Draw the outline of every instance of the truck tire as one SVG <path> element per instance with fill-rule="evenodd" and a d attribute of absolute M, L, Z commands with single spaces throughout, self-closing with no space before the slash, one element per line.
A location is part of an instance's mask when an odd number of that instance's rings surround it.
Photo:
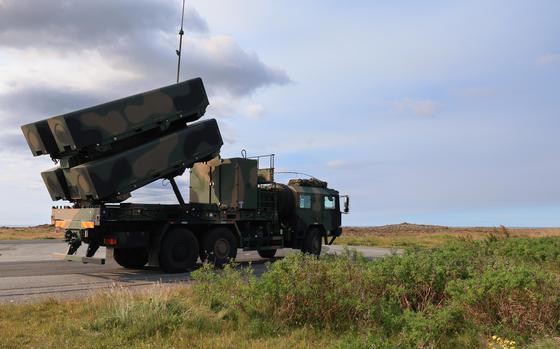
<path fill-rule="evenodd" d="M 125 268 L 140 268 L 147 264 L 149 257 L 148 248 L 116 248 L 113 252 L 113 256 L 116 262 L 121 266 Z"/>
<path fill-rule="evenodd" d="M 322 245 L 321 231 L 317 228 L 310 228 L 307 233 L 301 250 L 304 253 L 315 255 L 318 257 L 320 256 Z"/>
<path fill-rule="evenodd" d="M 161 269 L 168 273 L 173 273 L 184 272 L 194 267 L 198 258 L 199 248 L 198 240 L 190 230 L 183 228 L 175 228 L 167 232 L 162 242 L 159 257 L 159 261 Z"/>
<path fill-rule="evenodd" d="M 209 262 L 217 266 L 221 266 L 235 259 L 237 254 L 237 241 L 230 229 L 223 227 L 219 227 L 211 230 L 208 235 L 204 239 L 204 250 L 203 252 Z"/>
<path fill-rule="evenodd" d="M 271 249 L 269 250 L 259 250 L 258 253 L 261 258 L 267 258 L 269 259 L 274 257 L 277 251 L 276 249 Z"/>

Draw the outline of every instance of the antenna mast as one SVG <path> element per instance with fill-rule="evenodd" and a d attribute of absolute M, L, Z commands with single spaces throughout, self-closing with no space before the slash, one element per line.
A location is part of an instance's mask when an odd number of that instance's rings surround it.
<path fill-rule="evenodd" d="M 175 51 L 178 57 L 177 76 L 176 82 L 178 83 L 179 82 L 180 72 L 181 60 L 182 46 L 182 42 L 184 33 L 183 26 L 184 18 L 185 4 L 185 0 L 183 0 L 182 11 L 181 23 L 181 27 L 179 33 L 178 33 L 180 37 L 179 44 L 179 49 Z"/>
<path fill-rule="evenodd" d="M 181 27 L 179 33 L 180 38 L 179 43 L 179 49 L 175 51 L 178 57 L 177 74 L 176 82 L 179 83 L 180 73 L 181 58 L 182 48 L 182 41 L 184 33 L 183 27 L 184 17 L 185 4 L 185 0 L 183 0 L 182 12 L 181 23 Z M 182 195 L 178 186 L 175 180 L 175 177 L 168 178 L 169 182 L 172 186 L 174 192 L 181 208 L 186 211 L 186 205 Z"/>

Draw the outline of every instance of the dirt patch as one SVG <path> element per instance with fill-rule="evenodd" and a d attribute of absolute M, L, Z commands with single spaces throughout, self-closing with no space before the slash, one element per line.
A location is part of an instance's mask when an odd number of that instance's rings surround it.
<path fill-rule="evenodd" d="M 56 233 L 54 226 L 50 225 L 38 225 L 40 226 L 28 227 L 0 227 L 0 240 L 22 240 L 45 239 L 61 239 L 65 236 L 61 233 Z"/>
<path fill-rule="evenodd" d="M 372 227 L 344 227 L 342 236 L 337 239 L 337 243 L 351 245 L 379 246 L 382 247 L 429 247 L 438 246 L 448 241 L 460 239 L 469 239 L 478 240 L 488 238 L 489 236 L 518 238 L 519 237 L 528 237 L 533 238 L 551 236 L 560 236 L 560 228 L 509 228 L 501 226 L 499 227 L 450 227 L 444 226 L 403 223 L 401 224 Z"/>
<path fill-rule="evenodd" d="M 432 225 L 426 225 L 406 223 L 389 225 L 374 227 L 343 227 L 343 235 L 348 236 L 362 236 L 366 235 L 383 236 L 406 235 L 429 234 L 451 234 L 455 235 L 478 234 L 499 234 L 504 232 L 503 229 L 505 228 L 509 234 L 516 236 L 533 237 L 556 236 L 560 236 L 560 228 L 529 228 L 487 227 L 452 227 Z"/>

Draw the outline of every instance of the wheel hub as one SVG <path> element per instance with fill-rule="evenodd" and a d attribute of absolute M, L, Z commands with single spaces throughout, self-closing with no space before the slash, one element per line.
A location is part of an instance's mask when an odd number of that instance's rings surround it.
<path fill-rule="evenodd" d="M 229 254 L 229 248 L 230 250 L 229 241 L 223 238 L 221 239 L 216 240 L 214 247 L 214 252 L 216 257 L 221 258 L 227 258 Z"/>

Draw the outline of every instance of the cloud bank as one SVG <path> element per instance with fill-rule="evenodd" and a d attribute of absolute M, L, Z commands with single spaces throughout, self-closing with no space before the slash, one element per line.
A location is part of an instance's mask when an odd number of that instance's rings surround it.
<path fill-rule="evenodd" d="M 53 2 L 45 0 L 23 1 L 0 1 L 0 59 L 4 64 L 0 64 L 0 115 L 9 125 L 20 124 L 107 100 L 113 99 L 174 82 L 177 58 L 175 53 L 180 12 L 173 2 L 154 0 L 136 0 L 87 2 L 71 0 Z M 259 88 L 289 83 L 290 79 L 285 71 L 267 65 L 253 52 L 243 48 L 229 36 L 209 34 L 209 25 L 194 8 L 189 7 L 186 14 L 183 48 L 182 79 L 198 76 L 202 77 L 211 96 L 225 96 L 236 99 L 251 95 Z"/>

